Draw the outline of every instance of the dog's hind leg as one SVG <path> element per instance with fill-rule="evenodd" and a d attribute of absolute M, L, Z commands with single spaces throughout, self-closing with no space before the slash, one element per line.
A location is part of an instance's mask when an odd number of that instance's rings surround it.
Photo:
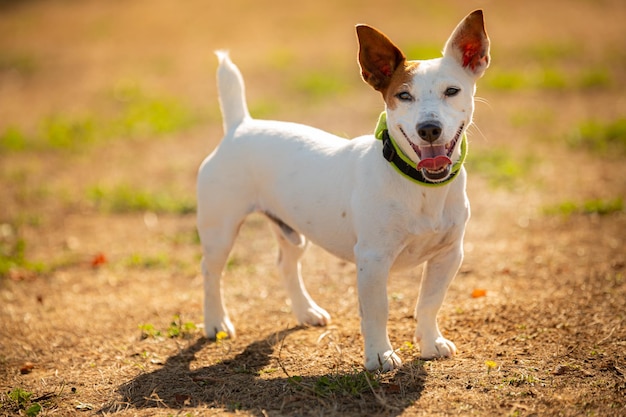
<path fill-rule="evenodd" d="M 302 277 L 300 259 L 306 250 L 307 242 L 305 238 L 280 220 L 268 213 L 265 214 L 272 220 L 271 228 L 275 235 L 279 245 L 278 267 L 292 304 L 292 308 L 299 324 L 319 326 L 324 326 L 330 323 L 331 317 L 325 310 L 318 306 L 308 293 L 305 287 Z"/>
<path fill-rule="evenodd" d="M 218 332 L 226 332 L 230 338 L 234 338 L 236 334 L 225 307 L 223 300 L 221 285 L 221 278 L 222 272 L 238 230 L 239 223 L 226 228 L 223 224 L 220 228 L 203 227 L 199 222 L 198 230 L 202 244 L 203 256 L 201 264 L 204 282 L 204 323 L 206 336 L 211 339 L 215 339 Z"/>

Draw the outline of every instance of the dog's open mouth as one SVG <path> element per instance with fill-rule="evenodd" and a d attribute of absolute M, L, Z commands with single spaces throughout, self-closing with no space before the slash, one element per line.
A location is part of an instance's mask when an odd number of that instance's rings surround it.
<path fill-rule="evenodd" d="M 435 145 L 431 144 L 420 146 L 415 144 L 409 140 L 410 144 L 420 159 L 416 169 L 420 170 L 426 179 L 433 182 L 439 182 L 448 178 L 451 172 L 453 163 L 451 158 L 454 151 L 463 131 L 464 125 L 462 123 L 452 140 L 445 144 L 439 144 Z"/>

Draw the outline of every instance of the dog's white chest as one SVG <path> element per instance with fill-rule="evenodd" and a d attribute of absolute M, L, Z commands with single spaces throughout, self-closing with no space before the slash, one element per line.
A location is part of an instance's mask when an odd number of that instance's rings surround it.
<path fill-rule="evenodd" d="M 467 203 L 462 206 L 446 207 L 439 217 L 423 217 L 417 216 L 407 223 L 405 243 L 398 255 L 393 265 L 393 269 L 404 269 L 416 266 L 423 263 L 456 245 L 462 239 L 466 222 L 469 216 L 469 207 Z"/>
<path fill-rule="evenodd" d="M 432 233 L 414 236 L 411 240 L 400 253 L 394 262 L 393 269 L 404 269 L 414 267 L 427 261 L 443 251 L 448 250 L 452 247 L 459 238 L 459 230 L 454 230 L 458 228 L 448 228 L 447 230 L 438 232 L 433 231 Z"/>

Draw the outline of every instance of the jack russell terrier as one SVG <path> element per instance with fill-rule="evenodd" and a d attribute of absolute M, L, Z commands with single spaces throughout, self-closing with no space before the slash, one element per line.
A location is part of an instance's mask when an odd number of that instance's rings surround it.
<path fill-rule="evenodd" d="M 471 123 L 474 107 L 475 84 L 489 65 L 489 39 L 485 30 L 482 10 L 477 10 L 468 15 L 456 28 L 445 45 L 442 58 L 411 62 L 384 34 L 367 25 L 356 25 L 359 48 L 358 59 L 363 80 L 382 94 L 385 105 L 374 134 L 348 140 L 305 125 L 253 119 L 248 112 L 241 73 L 225 52 L 218 52 L 218 89 L 225 133 L 222 142 L 201 164 L 197 180 L 197 224 L 203 251 L 202 269 L 204 280 L 204 324 L 207 337 L 214 338 L 219 331 L 234 337 L 235 331 L 224 305 L 220 283 L 222 272 L 240 225 L 249 213 L 260 212 L 268 218 L 280 248 L 278 265 L 298 322 L 307 325 L 324 326 L 330 322 L 330 315 L 311 298 L 304 285 L 300 270 L 300 260 L 310 240 L 335 255 L 356 264 L 361 327 L 364 343 L 366 369 L 388 371 L 401 365 L 401 361 L 391 345 L 387 330 L 388 313 L 387 280 L 391 269 L 411 268 L 425 263 L 415 314 L 417 322 L 415 337 L 422 359 L 448 357 L 456 353 L 455 344 L 443 337 L 437 323 L 437 315 L 448 287 L 459 268 L 463 257 L 463 237 L 470 210 L 466 192 L 466 173 L 463 163 L 467 150 L 466 130 Z"/>

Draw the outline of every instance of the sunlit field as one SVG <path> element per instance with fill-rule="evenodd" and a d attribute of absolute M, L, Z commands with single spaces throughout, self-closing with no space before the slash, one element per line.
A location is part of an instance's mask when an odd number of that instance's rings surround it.
<path fill-rule="evenodd" d="M 315 1 L 130 1 L 0 0 L 0 416 L 104 415 L 109 416 L 198 416 L 232 414 L 255 416 L 330 415 L 342 416 L 533 415 L 626 415 L 626 213 L 626 97 L 626 3 L 618 0 L 496 1 Z M 354 24 L 367 23 L 385 32 L 412 60 L 437 57 L 455 25 L 475 8 L 483 8 L 491 45 L 491 66 L 478 84 L 474 125 L 469 128 L 468 191 L 473 213 L 465 237 L 465 261 L 449 290 L 438 320 L 443 332 L 460 350 L 454 358 L 422 362 L 412 336 L 421 269 L 394 274 L 389 279 L 390 339 L 405 364 L 386 375 L 364 371 L 354 267 L 312 245 L 303 261 L 303 276 L 314 299 L 333 316 L 328 327 L 298 327 L 276 268 L 277 249 L 264 217 L 253 215 L 245 222 L 224 271 L 224 296 L 239 337 L 214 341 L 203 338 L 200 245 L 195 228 L 195 177 L 200 162 L 221 140 L 222 126 L 215 86 L 216 49 L 226 49 L 244 74 L 252 117 L 302 122 L 348 138 L 372 133 L 384 102 L 360 77 Z"/>

